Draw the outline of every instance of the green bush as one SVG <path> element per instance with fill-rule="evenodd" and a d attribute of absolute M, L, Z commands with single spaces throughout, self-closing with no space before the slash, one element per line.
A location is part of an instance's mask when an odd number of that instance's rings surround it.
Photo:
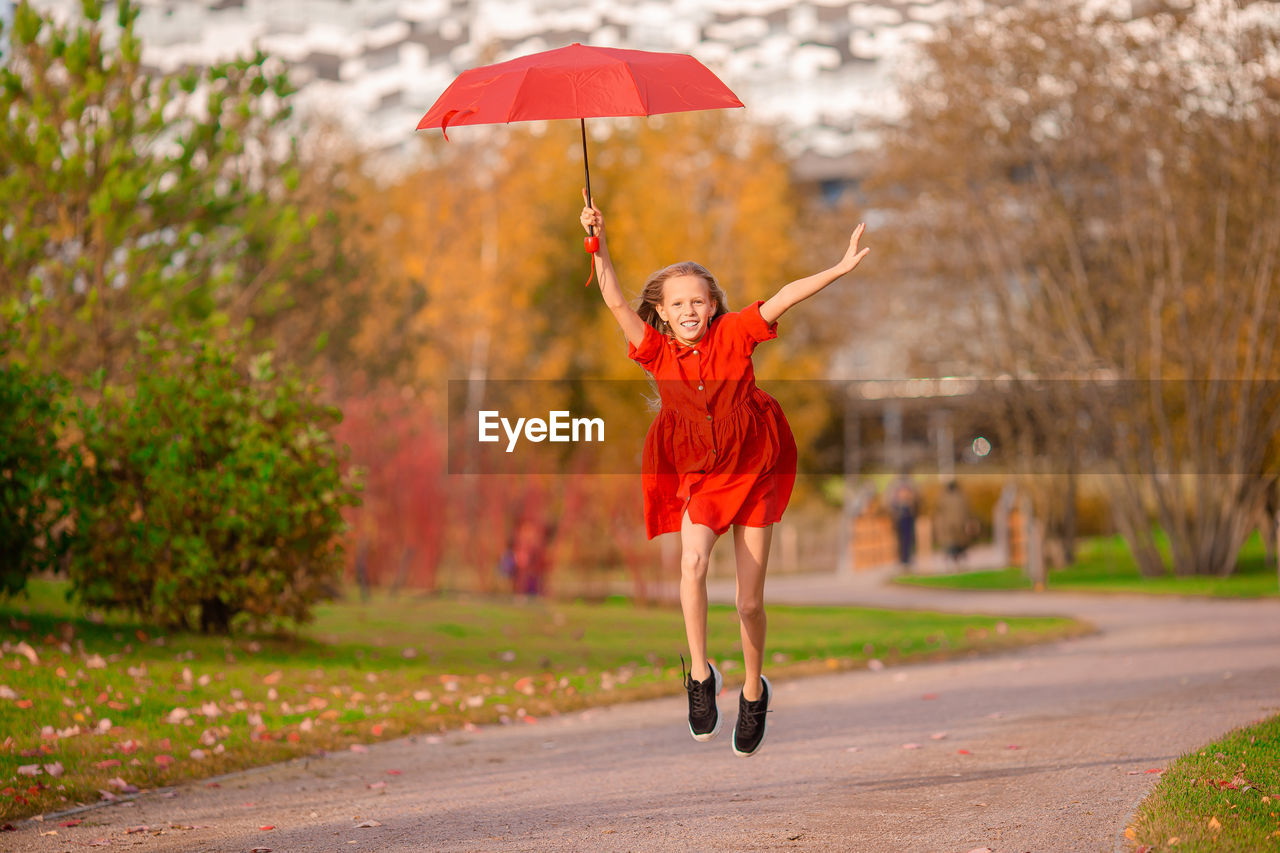
<path fill-rule="evenodd" d="M 20 592 L 31 573 L 55 568 L 67 540 L 70 487 L 75 475 L 77 457 L 73 452 L 64 452 L 57 446 L 64 424 L 61 380 L 54 376 L 41 375 L 16 365 L 0 363 L 0 594 Z M 9 336 L 0 336 L 0 358 L 8 351 Z"/>
<path fill-rule="evenodd" d="M 165 342 L 144 335 L 132 389 L 105 386 L 97 403 L 80 408 L 86 461 L 75 549 L 67 567 L 76 591 L 85 605 L 129 610 L 160 625 L 191 627 L 197 619 L 204 632 L 228 632 L 236 619 L 264 626 L 309 620 L 313 603 L 331 596 L 343 569 L 341 508 L 356 503 L 355 486 L 341 470 L 341 452 L 331 433 L 341 413 L 318 402 L 316 391 L 291 374 L 276 374 L 269 354 L 255 357 L 248 372 L 237 367 L 234 344 Z"/>

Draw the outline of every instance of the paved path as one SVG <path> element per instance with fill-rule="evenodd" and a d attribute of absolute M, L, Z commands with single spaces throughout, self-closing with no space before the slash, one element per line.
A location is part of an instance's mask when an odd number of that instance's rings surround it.
<path fill-rule="evenodd" d="M 1132 810 L 1172 758 L 1234 727 L 1280 711 L 1280 603 L 938 592 L 891 588 L 829 577 L 770 579 L 768 598 L 774 602 L 836 602 L 1002 613 L 1062 613 L 1086 619 L 1100 628 L 1097 635 L 999 656 L 849 673 L 778 683 L 767 745 L 758 757 L 744 761 L 732 756 L 727 730 L 709 744 L 695 744 L 684 729 L 682 696 L 565 716 L 537 724 L 374 745 L 366 755 L 349 753 L 242 775 L 214 790 L 195 783 L 170 798 L 144 797 L 132 805 L 87 812 L 84 825 L 43 838 L 30 828 L 0 836 L 0 850 L 70 851 L 104 838 L 112 847 L 143 851 L 415 851 L 706 850 L 997 851 L 1113 851 Z M 161 835 L 125 834 L 129 826 L 172 826 Z M 737 694 L 720 697 L 731 725 Z M 732 598 L 731 586 L 715 583 L 713 597 Z"/>

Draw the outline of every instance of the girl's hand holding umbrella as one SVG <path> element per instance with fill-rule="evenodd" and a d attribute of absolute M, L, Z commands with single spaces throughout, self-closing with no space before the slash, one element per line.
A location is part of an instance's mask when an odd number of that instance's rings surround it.
<path fill-rule="evenodd" d="M 591 202 L 586 189 L 583 188 L 584 207 L 580 217 L 581 223 L 588 234 L 584 241 L 584 248 L 589 253 L 594 254 L 601 250 L 604 242 L 604 228 L 603 215 Z"/>

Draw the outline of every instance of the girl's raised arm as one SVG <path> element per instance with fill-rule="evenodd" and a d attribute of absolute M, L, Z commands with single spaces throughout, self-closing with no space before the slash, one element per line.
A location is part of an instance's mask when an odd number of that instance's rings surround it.
<path fill-rule="evenodd" d="M 622 294 L 609 254 L 602 213 L 594 206 L 583 188 L 584 207 L 579 220 L 586 231 L 593 227 L 600 243 L 597 251 L 593 256 L 595 271 L 606 306 L 610 309 L 629 343 L 636 347 L 640 346 L 644 338 L 646 325 Z"/>
<path fill-rule="evenodd" d="M 865 223 L 858 225 L 852 234 L 844 256 L 838 264 L 827 270 L 786 284 L 772 297 L 761 305 L 760 312 L 762 319 L 768 324 L 772 324 L 790 308 L 817 293 L 836 280 L 854 269 L 869 252 L 869 247 L 859 250 L 858 243 L 865 229 Z"/>

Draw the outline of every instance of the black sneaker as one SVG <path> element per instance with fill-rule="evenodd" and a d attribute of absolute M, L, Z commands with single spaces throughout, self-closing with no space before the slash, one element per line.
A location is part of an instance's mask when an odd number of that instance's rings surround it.
<path fill-rule="evenodd" d="M 766 732 L 766 720 L 771 693 L 771 686 L 767 678 L 761 675 L 762 694 L 759 700 L 753 701 L 746 700 L 744 695 L 740 695 L 739 714 L 732 739 L 734 752 L 740 757 L 750 757 L 758 752 L 764 741 Z"/>
<path fill-rule="evenodd" d="M 717 697 L 722 689 L 723 679 L 721 673 L 709 661 L 710 674 L 703 682 L 694 681 L 691 674 L 686 674 L 684 683 L 689 697 L 689 729 L 694 739 L 701 742 L 709 741 L 717 735 L 721 726 L 721 720 L 717 705 Z"/>

